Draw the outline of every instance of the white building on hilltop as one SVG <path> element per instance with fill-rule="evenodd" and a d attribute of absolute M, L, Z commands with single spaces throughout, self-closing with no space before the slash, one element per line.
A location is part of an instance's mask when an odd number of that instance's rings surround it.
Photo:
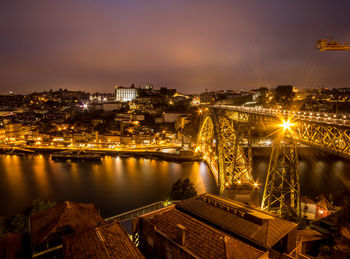
<path fill-rule="evenodd" d="M 133 86 L 129 87 L 117 86 L 116 84 L 115 89 L 115 96 L 116 96 L 115 100 L 118 101 L 123 102 L 127 102 L 131 101 L 137 97 L 138 95 L 138 89 Z"/>

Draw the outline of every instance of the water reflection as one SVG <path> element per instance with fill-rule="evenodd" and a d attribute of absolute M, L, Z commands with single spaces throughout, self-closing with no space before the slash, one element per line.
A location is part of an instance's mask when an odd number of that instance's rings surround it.
<path fill-rule="evenodd" d="M 346 189 L 350 190 L 350 161 L 346 160 L 340 160 L 329 158 L 328 159 L 316 160 L 313 155 L 311 160 L 306 157 L 302 157 L 299 162 L 300 181 L 301 193 L 303 195 L 317 196 L 322 193 L 328 196 L 329 194 L 338 192 Z M 254 179 L 262 179 L 258 181 L 262 184 L 262 189 L 265 182 L 268 165 L 268 160 L 259 158 L 254 160 Z"/>
<path fill-rule="evenodd" d="M 199 193 L 208 192 L 216 192 L 215 182 L 205 163 L 176 163 L 144 158 L 124 158 L 107 156 L 103 158 L 102 163 L 74 162 L 54 162 L 47 156 L 38 155 L 32 157 L 0 156 L 0 194 L 7 199 L 0 199 L 0 215 L 7 215 L 18 211 L 31 204 L 32 200 L 38 198 L 59 201 L 68 200 L 94 203 L 104 216 L 110 216 L 163 199 L 167 197 L 173 183 L 179 178 L 189 178 L 194 182 Z"/>
<path fill-rule="evenodd" d="M 189 178 L 194 183 L 199 194 L 206 192 L 217 193 L 216 184 L 207 166 L 202 162 L 175 163 L 145 158 L 124 158 L 107 156 L 103 158 L 102 163 L 74 162 L 54 162 L 47 156 L 33 156 L 23 157 L 1 155 L 0 160 L 0 194 L 2 198 L 0 202 L 0 216 L 14 213 L 30 205 L 33 199 L 39 198 L 58 201 L 68 200 L 94 203 L 100 209 L 103 216 L 110 216 L 148 204 L 163 199 L 167 197 L 173 183 L 180 178 Z M 301 159 L 299 164 L 302 194 L 314 196 L 323 193 L 327 194 L 336 192 L 344 188 L 350 188 L 350 161 L 345 161 L 328 159 L 316 160 L 314 156 L 313 159 Z M 258 181 L 262 195 L 269 161 L 268 157 L 261 158 L 254 158 L 254 179 Z"/>
<path fill-rule="evenodd" d="M 39 191 L 41 194 L 42 192 L 45 197 L 50 197 L 50 193 L 51 187 L 50 189 L 51 184 L 49 182 L 49 174 L 51 174 L 51 171 L 47 163 L 44 159 L 42 155 L 39 155 L 32 163 L 33 167 L 32 168 L 32 172 L 34 176 L 35 180 L 36 184 L 37 183 L 36 187 Z"/>

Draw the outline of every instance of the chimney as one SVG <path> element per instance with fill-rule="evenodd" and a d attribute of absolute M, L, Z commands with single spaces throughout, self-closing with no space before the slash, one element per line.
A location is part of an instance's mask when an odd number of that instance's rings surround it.
<path fill-rule="evenodd" d="M 176 226 L 176 241 L 179 245 L 184 246 L 185 244 L 186 229 L 183 225 L 179 224 L 177 225 Z"/>

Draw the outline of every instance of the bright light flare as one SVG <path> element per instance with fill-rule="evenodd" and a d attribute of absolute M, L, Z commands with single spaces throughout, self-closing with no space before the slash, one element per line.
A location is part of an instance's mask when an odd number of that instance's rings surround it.
<path fill-rule="evenodd" d="M 287 121 L 283 121 L 283 123 L 278 126 L 283 127 L 284 130 L 289 130 L 294 124 L 295 123 L 291 123 L 288 119 Z"/>

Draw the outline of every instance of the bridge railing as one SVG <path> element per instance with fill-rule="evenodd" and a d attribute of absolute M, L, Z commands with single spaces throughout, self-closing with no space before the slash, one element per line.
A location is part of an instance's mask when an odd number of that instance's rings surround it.
<path fill-rule="evenodd" d="M 137 217 L 154 211 L 159 209 L 164 208 L 177 203 L 178 201 L 160 201 L 142 207 L 113 216 L 105 219 L 106 222 L 116 220 L 120 222 L 126 221 Z"/>
<path fill-rule="evenodd" d="M 275 116 L 282 114 L 282 115 L 289 116 L 293 117 L 293 119 L 305 120 L 306 121 L 319 122 L 329 124 L 344 126 L 350 126 L 350 117 L 345 114 L 340 114 L 321 112 L 293 111 L 268 108 L 256 107 L 247 107 L 227 105 L 215 105 L 212 107 L 217 108 L 226 109 L 244 112 L 264 115 Z"/>

